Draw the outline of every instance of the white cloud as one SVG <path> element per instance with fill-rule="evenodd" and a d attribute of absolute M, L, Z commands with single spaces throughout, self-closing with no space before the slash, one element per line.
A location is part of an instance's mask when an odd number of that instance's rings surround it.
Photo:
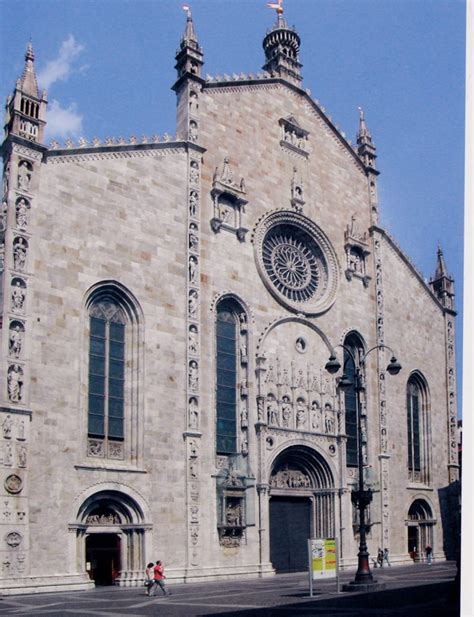
<path fill-rule="evenodd" d="M 53 99 L 48 105 L 46 116 L 46 134 L 48 138 L 56 138 L 77 137 L 81 135 L 83 128 L 82 123 L 83 117 L 78 113 L 76 104 L 72 103 L 69 107 L 63 108 L 57 100 Z"/>
<path fill-rule="evenodd" d="M 61 44 L 57 58 L 52 60 L 47 63 L 43 70 L 38 73 L 38 81 L 41 87 L 45 89 L 49 89 L 51 85 L 60 80 L 64 81 L 68 79 L 71 74 L 75 71 L 74 64 L 78 57 L 84 49 L 84 46 L 76 42 L 74 37 L 71 33 Z M 82 73 L 84 66 L 79 69 Z"/>

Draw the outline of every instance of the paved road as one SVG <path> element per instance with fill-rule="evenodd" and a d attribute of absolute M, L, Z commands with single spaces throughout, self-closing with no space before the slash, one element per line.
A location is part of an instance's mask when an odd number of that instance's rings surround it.
<path fill-rule="evenodd" d="M 428 566 L 424 564 L 378 569 L 374 571 L 378 581 L 387 583 L 387 589 L 370 594 L 341 592 L 337 594 L 334 581 L 326 581 L 320 584 L 314 597 L 310 599 L 307 574 L 280 575 L 272 578 L 247 581 L 238 580 L 200 584 L 169 585 L 174 595 L 168 597 L 146 598 L 144 588 L 97 588 L 93 591 L 19 596 L 5 596 L 0 599 L 0 616 L 95 617 L 203 617 L 211 615 L 218 617 L 363 617 L 456 617 L 460 614 L 453 592 L 453 579 L 455 575 L 455 566 L 451 563 L 441 563 Z M 347 582 L 353 578 L 353 573 L 344 573 L 341 582 Z"/>

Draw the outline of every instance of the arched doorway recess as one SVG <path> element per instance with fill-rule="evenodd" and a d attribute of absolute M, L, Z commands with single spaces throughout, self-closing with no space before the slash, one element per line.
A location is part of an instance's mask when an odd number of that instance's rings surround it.
<path fill-rule="evenodd" d="M 406 522 L 407 526 L 407 548 L 410 555 L 414 560 L 421 560 L 424 554 L 425 548 L 428 545 L 434 549 L 433 544 L 434 535 L 432 530 L 437 521 L 433 516 L 431 507 L 426 500 L 419 498 L 412 502 L 408 511 L 408 517 Z"/>
<path fill-rule="evenodd" d="M 277 572 L 293 572 L 307 570 L 307 539 L 318 537 L 335 537 L 335 494 L 333 474 L 328 463 L 321 454 L 307 446 L 293 446 L 286 449 L 278 455 L 273 464 L 270 476 L 270 500 L 269 504 L 270 516 L 270 561 Z"/>
<path fill-rule="evenodd" d="M 76 524 L 72 526 L 76 531 L 78 555 L 82 555 L 80 562 L 96 585 L 106 585 L 135 586 L 141 583 L 143 576 L 143 565 L 145 561 L 145 532 L 151 529 L 150 525 L 146 525 L 143 511 L 139 504 L 131 496 L 116 490 L 103 490 L 88 496 L 80 506 Z"/>

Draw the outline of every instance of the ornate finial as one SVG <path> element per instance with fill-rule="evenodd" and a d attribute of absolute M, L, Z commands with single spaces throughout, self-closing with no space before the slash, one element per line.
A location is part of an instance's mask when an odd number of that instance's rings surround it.
<path fill-rule="evenodd" d="M 187 13 L 187 17 L 188 19 L 192 18 L 190 6 L 186 4 L 184 4 L 183 6 L 182 4 L 182 9 Z"/>
<path fill-rule="evenodd" d="M 185 11 L 187 15 L 185 33 L 183 37 L 183 41 L 193 41 L 197 43 L 197 37 L 195 32 L 192 18 L 191 9 L 189 5 L 186 4 L 182 6 L 183 11 Z"/>
<path fill-rule="evenodd" d="M 283 0 L 278 0 L 278 2 L 276 3 L 272 3 L 274 2 L 267 3 L 267 7 L 271 8 L 276 10 L 278 16 L 282 15 L 284 11 L 282 4 Z"/>

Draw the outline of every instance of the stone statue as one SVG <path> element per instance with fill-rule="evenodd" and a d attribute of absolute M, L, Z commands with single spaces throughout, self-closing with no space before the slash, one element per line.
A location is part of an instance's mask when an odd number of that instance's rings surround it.
<path fill-rule="evenodd" d="M 189 336 L 188 340 L 189 344 L 189 353 L 193 355 L 197 355 L 198 353 L 198 333 L 197 328 L 195 325 L 191 325 L 189 331 Z"/>
<path fill-rule="evenodd" d="M 303 400 L 298 400 L 297 402 L 296 419 L 296 424 L 297 428 L 301 428 L 304 427 L 306 420 L 306 412 L 305 405 Z"/>
<path fill-rule="evenodd" d="M 14 286 L 13 286 L 11 295 L 12 299 L 12 311 L 22 311 L 24 307 L 25 297 L 26 297 L 25 290 L 21 285 L 20 281 L 17 280 Z"/>
<path fill-rule="evenodd" d="M 22 398 L 23 375 L 23 371 L 19 365 L 12 365 L 9 370 L 8 375 L 8 392 L 9 398 L 11 402 L 21 402 Z"/>
<path fill-rule="evenodd" d="M 189 402 L 189 424 L 190 428 L 198 429 L 198 404 L 196 399 L 195 398 L 191 398 Z"/>
<path fill-rule="evenodd" d="M 195 290 L 191 290 L 189 293 L 189 298 L 188 302 L 189 310 L 189 314 L 190 316 L 194 316 L 196 314 L 198 301 L 198 292 Z"/>
<path fill-rule="evenodd" d="M 19 165 L 18 172 L 18 189 L 28 191 L 30 183 L 31 177 L 30 170 L 26 161 L 21 161 Z"/>
<path fill-rule="evenodd" d="M 195 390 L 197 390 L 198 386 L 199 377 L 198 376 L 198 367 L 197 362 L 193 360 L 193 361 L 190 362 L 189 369 L 189 385 L 190 389 Z"/>
<path fill-rule="evenodd" d="M 16 223 L 18 227 L 23 228 L 27 227 L 28 223 L 28 206 L 25 199 L 20 199 L 16 206 Z"/>
<path fill-rule="evenodd" d="M 195 190 L 190 192 L 189 201 L 189 207 L 190 215 L 193 219 L 197 217 L 198 203 L 198 194 Z"/>
<path fill-rule="evenodd" d="M 13 422 L 10 415 L 7 415 L 2 423 L 3 437 L 7 439 L 10 439 L 11 437 Z"/>
<path fill-rule="evenodd" d="M 282 417 L 283 427 L 284 427 L 288 428 L 290 424 L 290 421 L 292 413 L 292 406 L 290 400 L 288 396 L 284 396 L 282 400 Z"/>
<path fill-rule="evenodd" d="M 196 279 L 197 269 L 197 259 L 194 255 L 189 258 L 189 282 L 191 283 L 195 283 Z"/>
<path fill-rule="evenodd" d="M 17 358 L 20 357 L 23 340 L 23 334 L 21 330 L 19 325 L 18 325 L 10 330 L 9 341 L 9 351 L 11 355 Z"/>
<path fill-rule="evenodd" d="M 18 271 L 23 271 L 26 263 L 27 247 L 26 243 L 23 238 L 19 238 L 17 242 L 14 244 L 13 253 L 14 265 L 14 269 Z"/>

